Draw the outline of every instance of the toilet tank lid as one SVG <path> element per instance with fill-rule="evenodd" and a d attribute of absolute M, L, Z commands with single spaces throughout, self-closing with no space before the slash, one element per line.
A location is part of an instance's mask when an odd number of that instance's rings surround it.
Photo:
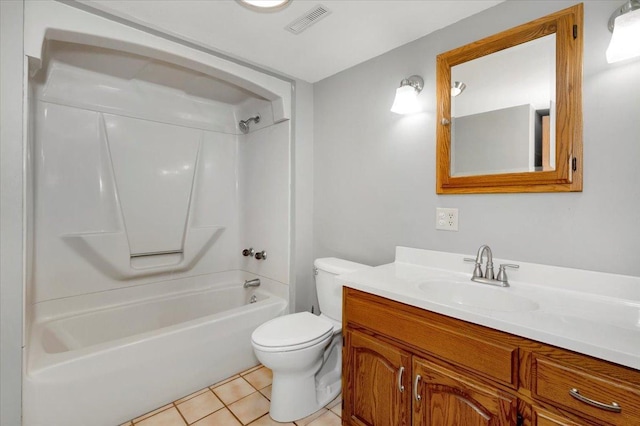
<path fill-rule="evenodd" d="M 367 268 L 370 266 L 342 259 L 331 257 L 321 258 L 315 260 L 314 265 L 318 269 L 334 274 L 343 274 L 355 271 L 361 269 Z"/>

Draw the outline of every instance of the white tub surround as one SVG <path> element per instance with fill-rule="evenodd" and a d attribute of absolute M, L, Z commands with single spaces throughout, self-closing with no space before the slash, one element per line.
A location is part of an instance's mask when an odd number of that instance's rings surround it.
<path fill-rule="evenodd" d="M 521 265 L 518 270 L 508 270 L 510 287 L 500 288 L 470 281 L 473 265 L 462 259 L 476 256 L 397 247 L 395 263 L 342 275 L 338 279 L 346 286 L 434 312 L 574 351 L 636 369 L 640 369 L 640 277 L 625 276 L 528 263 L 494 258 L 494 266 L 505 263 Z"/>
<path fill-rule="evenodd" d="M 167 275 L 187 276 L 241 269 L 288 284 L 289 278 L 291 83 L 284 80 L 122 24 L 57 1 L 25 2 L 25 54 L 29 60 L 29 126 L 28 167 L 32 168 L 34 209 L 30 214 L 34 230 L 33 282 L 26 286 L 28 304 L 168 279 Z M 270 253 L 269 262 L 248 262 L 238 253 L 252 245 Z M 248 134 L 241 133 L 238 122 L 260 114 L 260 123 L 252 123 Z"/>

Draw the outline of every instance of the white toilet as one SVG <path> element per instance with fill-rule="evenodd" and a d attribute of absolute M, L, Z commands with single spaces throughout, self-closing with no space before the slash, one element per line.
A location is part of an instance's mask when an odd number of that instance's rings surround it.
<path fill-rule="evenodd" d="M 316 288 L 321 314 L 317 316 L 308 312 L 295 313 L 276 318 L 261 325 L 252 333 L 252 344 L 258 360 L 273 372 L 273 378 L 270 411 L 270 416 L 277 422 L 289 422 L 303 418 L 320 409 L 338 395 L 341 389 L 342 343 L 342 287 L 334 281 L 334 276 L 369 267 L 364 265 L 336 258 L 315 259 Z"/>

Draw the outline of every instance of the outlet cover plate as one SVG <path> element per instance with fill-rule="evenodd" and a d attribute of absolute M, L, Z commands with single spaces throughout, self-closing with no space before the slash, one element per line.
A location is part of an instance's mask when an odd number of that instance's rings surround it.
<path fill-rule="evenodd" d="M 458 208 L 436 208 L 436 229 L 440 230 L 451 231 L 458 231 Z"/>

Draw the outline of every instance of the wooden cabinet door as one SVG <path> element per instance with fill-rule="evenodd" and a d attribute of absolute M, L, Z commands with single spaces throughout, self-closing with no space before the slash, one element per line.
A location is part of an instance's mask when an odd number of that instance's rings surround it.
<path fill-rule="evenodd" d="M 498 426 L 517 425 L 517 397 L 468 377 L 463 373 L 456 372 L 419 358 L 413 357 L 413 381 L 412 385 L 413 405 L 413 426 Z"/>
<path fill-rule="evenodd" d="M 411 401 L 410 397 L 411 393 L 410 383 L 411 371 L 410 354 L 394 346 L 362 333 L 355 331 L 347 331 L 345 338 L 345 375 L 346 383 L 343 389 L 345 402 L 343 416 L 343 424 L 351 425 L 384 426 L 409 426 L 411 413 L 410 407 Z"/>

